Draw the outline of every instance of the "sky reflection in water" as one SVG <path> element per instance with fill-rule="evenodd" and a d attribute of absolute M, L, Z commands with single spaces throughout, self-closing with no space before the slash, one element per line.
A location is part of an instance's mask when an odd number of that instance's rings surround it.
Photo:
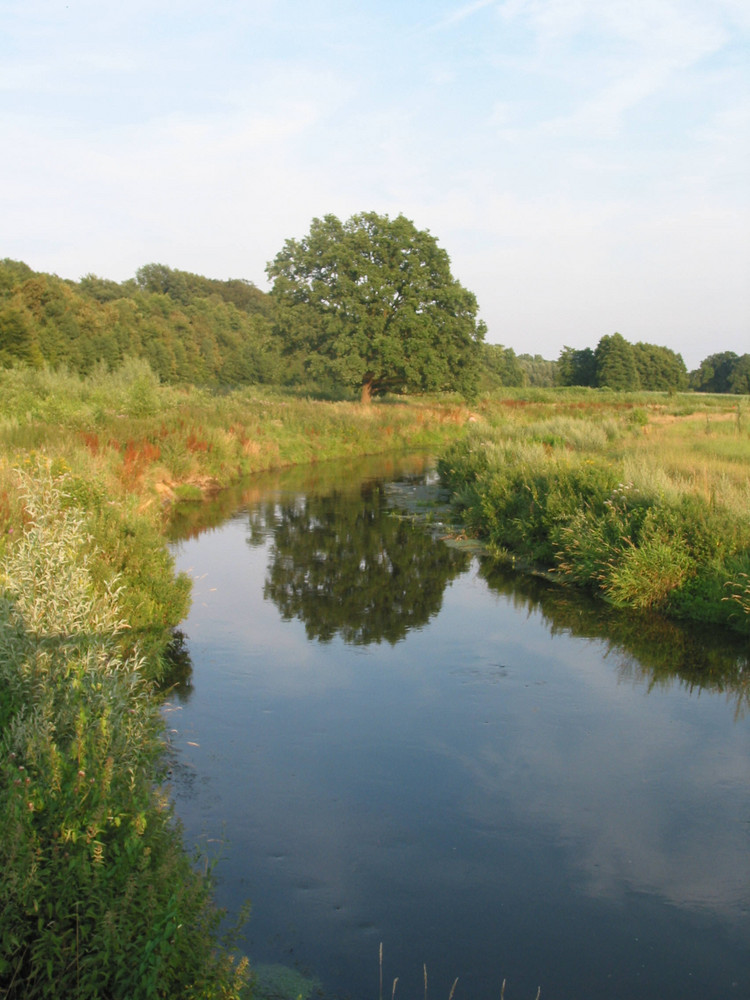
<path fill-rule="evenodd" d="M 179 567 L 195 577 L 193 608 L 184 625 L 193 666 L 191 693 L 167 712 L 179 753 L 173 788 L 189 841 L 225 838 L 217 898 L 233 910 L 248 896 L 254 905 L 245 940 L 252 959 L 300 965 L 314 972 L 329 990 L 361 997 L 377 995 L 377 947 L 384 942 L 387 986 L 398 975 L 398 995 L 422 995 L 422 963 L 427 963 L 432 995 L 446 995 L 458 975 L 457 996 L 494 997 L 507 977 L 509 1000 L 541 994 L 558 998 L 684 998 L 750 994 L 750 812 L 748 724 L 743 710 L 742 651 L 665 625 L 645 652 L 645 624 L 613 617 L 534 581 L 517 581 L 431 539 L 410 522 L 392 517 L 371 483 L 307 498 L 271 482 L 272 492 L 220 526 L 174 546 Z M 712 687 L 696 688 L 690 650 L 716 667 Z M 376 586 L 358 580 L 366 566 L 375 567 Z M 678 658 L 684 677 L 670 673 Z"/>

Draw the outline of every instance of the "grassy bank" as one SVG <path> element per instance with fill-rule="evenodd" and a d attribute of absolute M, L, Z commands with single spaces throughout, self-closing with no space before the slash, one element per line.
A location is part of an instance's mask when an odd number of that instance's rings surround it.
<path fill-rule="evenodd" d="M 436 448 L 460 434 L 468 414 L 455 404 L 384 402 L 370 408 L 245 391 L 221 396 L 160 386 L 147 367 L 137 362 L 116 373 L 87 378 L 28 370 L 0 370 L 0 899 L 0 998 L 72 997 L 81 998 L 197 997 L 235 999 L 245 994 L 248 968 L 216 939 L 220 916 L 211 904 L 211 881 L 184 849 L 168 798 L 160 791 L 166 745 L 153 683 L 163 679 L 171 630 L 186 614 L 190 598 L 188 579 L 176 575 L 165 541 L 167 503 L 207 495 L 253 472 L 291 464 L 404 449 Z"/>
<path fill-rule="evenodd" d="M 439 463 L 441 477 L 452 492 L 468 531 L 485 539 L 495 556 L 542 569 L 561 581 L 588 589 L 616 606 L 657 611 L 675 618 L 723 625 L 750 634 L 750 406 L 747 399 L 649 394 L 632 395 L 561 390 L 486 402 L 469 435 L 446 450 Z"/>
<path fill-rule="evenodd" d="M 40 463 L 50 463 L 54 473 L 66 476 L 66 492 L 85 513 L 94 576 L 102 587 L 118 578 L 122 591 L 122 611 L 133 635 L 153 649 L 145 668 L 152 677 L 159 671 L 159 653 L 171 627 L 185 616 L 188 598 L 188 581 L 174 577 L 163 539 L 166 503 L 203 497 L 255 472 L 272 468 L 389 451 L 435 449 L 460 433 L 467 414 L 457 403 L 385 401 L 366 409 L 355 403 L 317 401 L 271 392 L 245 390 L 219 395 L 199 390 L 161 386 L 144 363 L 134 362 L 115 372 L 85 377 L 25 369 L 0 371 L 0 556 L 23 520 L 14 470 L 32 470 Z"/>
<path fill-rule="evenodd" d="M 0 785 L 4 797 L 0 818 L 0 995 L 9 998 L 33 998 L 238 997 L 246 979 L 246 962 L 235 963 L 229 950 L 215 945 L 220 914 L 211 905 L 210 879 L 197 873 L 184 850 L 170 804 L 156 783 L 162 772 L 164 748 L 159 714 L 143 672 L 144 660 L 121 614 L 117 590 L 96 582 L 82 514 L 65 491 L 66 479 L 39 471 L 21 478 L 20 491 L 27 524 L 22 539 L 6 554 L 0 579 Z"/>

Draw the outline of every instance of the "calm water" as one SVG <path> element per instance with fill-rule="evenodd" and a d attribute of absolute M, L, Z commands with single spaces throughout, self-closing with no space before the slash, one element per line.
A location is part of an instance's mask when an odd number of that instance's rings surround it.
<path fill-rule="evenodd" d="M 249 897 L 253 907 L 243 944 L 254 962 L 293 965 L 318 978 L 327 993 L 365 1000 L 379 995 L 378 947 L 384 943 L 384 996 L 398 975 L 397 997 L 423 997 L 423 962 L 427 966 L 430 997 L 446 998 L 457 976 L 456 998 L 497 998 L 505 978 L 507 1000 L 533 1000 L 540 985 L 542 1000 L 680 1000 L 750 996 L 750 741 L 747 714 L 747 648 L 658 623 L 615 616 L 537 581 L 501 573 L 469 553 L 448 547 L 406 518 L 393 517 L 382 482 L 418 468 L 393 464 L 309 470 L 262 479 L 202 517 L 216 524 L 200 533 L 185 520 L 174 546 L 177 564 L 195 580 L 192 612 L 183 625 L 192 678 L 167 711 L 176 750 L 174 793 L 189 841 L 220 849 L 218 900 L 233 912 Z"/>

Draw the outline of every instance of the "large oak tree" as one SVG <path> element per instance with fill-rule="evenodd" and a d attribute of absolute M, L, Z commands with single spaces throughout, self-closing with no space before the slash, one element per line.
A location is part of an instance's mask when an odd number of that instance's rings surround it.
<path fill-rule="evenodd" d="M 371 212 L 358 214 L 343 223 L 333 215 L 313 219 L 309 233 L 300 240 L 289 239 L 267 269 L 279 307 L 279 324 L 286 343 L 292 348 L 306 351 L 311 374 L 328 374 L 347 386 L 360 388 L 363 402 L 385 392 L 457 390 L 469 394 L 474 391 L 478 370 L 478 350 L 486 329 L 477 318 L 477 299 L 451 275 L 449 258 L 433 236 L 401 215 L 394 219 Z"/>

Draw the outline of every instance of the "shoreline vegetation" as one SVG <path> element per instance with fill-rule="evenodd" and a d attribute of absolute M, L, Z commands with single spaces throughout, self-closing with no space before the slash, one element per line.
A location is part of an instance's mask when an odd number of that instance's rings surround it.
<path fill-rule="evenodd" d="M 385 398 L 366 408 L 351 402 L 321 402 L 282 390 L 254 387 L 225 393 L 161 384 L 144 361 L 129 361 L 115 372 L 97 371 L 86 377 L 43 369 L 0 369 L 0 783 L 4 800 L 0 821 L 0 997 L 239 997 L 247 995 L 250 970 L 229 939 L 218 937 L 221 915 L 212 907 L 210 865 L 186 852 L 162 781 L 166 757 L 158 685 L 165 683 L 169 642 L 190 603 L 190 581 L 176 573 L 166 543 L 170 512 L 186 501 L 198 501 L 254 473 L 283 466 L 387 452 L 428 451 L 440 455 L 439 471 L 469 534 L 481 537 L 494 557 L 520 568 L 540 568 L 556 580 L 596 593 L 611 605 L 708 623 L 750 635 L 750 410 L 747 397 L 573 389 L 502 389 L 469 405 L 455 397 Z"/>
<path fill-rule="evenodd" d="M 482 539 L 492 557 L 521 569 L 541 571 L 551 580 L 588 591 L 614 607 L 658 614 L 677 620 L 717 626 L 750 636 L 750 432 L 747 396 L 729 405 L 719 398 L 623 396 L 611 393 L 565 395 L 561 391 L 515 399 L 488 409 L 486 420 L 441 454 L 437 470 L 467 533 Z"/>
<path fill-rule="evenodd" d="M 467 411 L 457 401 L 386 401 L 374 407 L 310 400 L 279 391 L 249 390 L 216 394 L 193 388 L 161 386 L 146 363 L 136 360 L 117 371 L 88 377 L 30 369 L 0 369 L 0 786 L 3 798 L 0 828 L 0 999 L 42 998 L 238 998 L 252 995 L 248 960 L 235 952 L 232 936 L 218 933 L 223 915 L 212 904 L 211 862 L 187 851 L 163 781 L 169 764 L 167 738 L 160 711 L 174 630 L 189 610 L 190 580 L 176 573 L 167 545 L 168 513 L 182 502 L 201 500 L 253 473 L 285 466 L 378 453 L 437 450 L 462 431 Z"/>

